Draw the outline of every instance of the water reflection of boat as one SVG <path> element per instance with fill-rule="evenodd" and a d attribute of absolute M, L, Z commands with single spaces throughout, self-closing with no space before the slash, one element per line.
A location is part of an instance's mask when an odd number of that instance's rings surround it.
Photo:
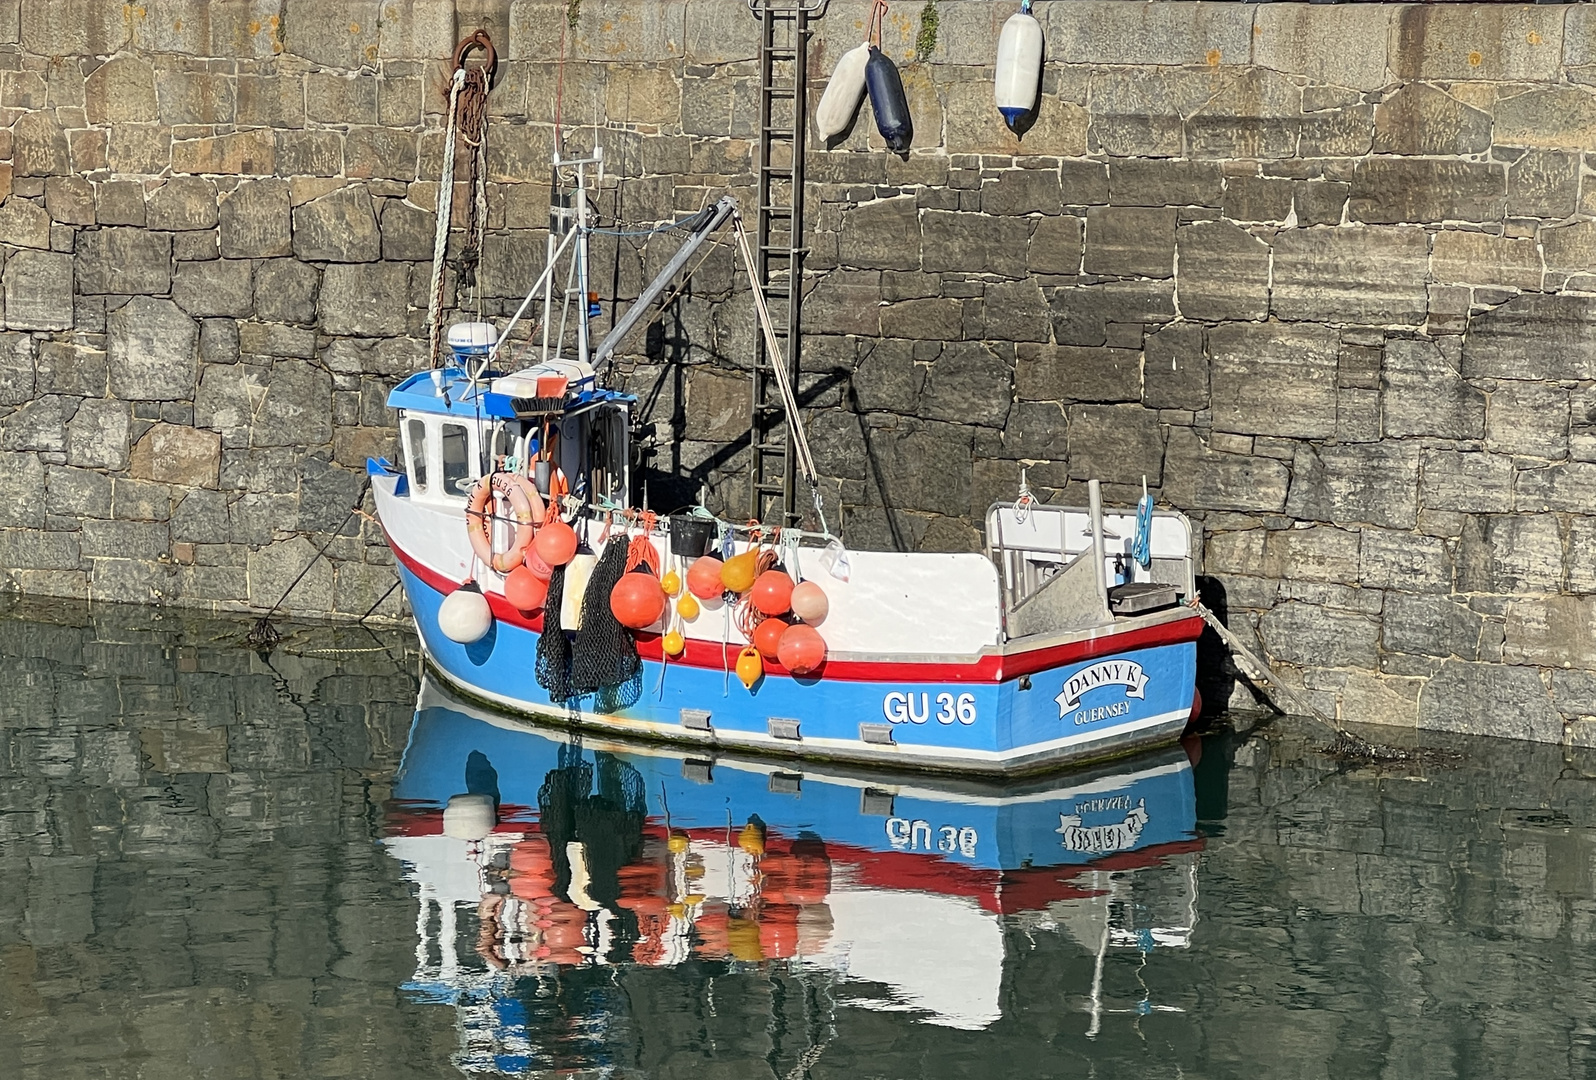
<path fill-rule="evenodd" d="M 1094 985 L 1080 990 L 1095 1026 L 1106 1011 L 1149 1011 L 1145 1000 L 1125 1010 L 1101 998 L 1102 969 L 1110 950 L 1185 947 L 1196 921 L 1195 800 L 1188 754 L 1174 749 L 1102 769 L 1001 786 L 876 775 L 748 758 L 697 759 L 668 748 L 588 738 L 579 741 L 456 701 L 426 681 L 390 807 L 386 842 L 419 888 L 417 970 L 407 989 L 423 998 L 454 1004 L 463 1014 L 463 1069 L 531 1067 L 540 1038 L 525 1002 L 532 989 L 573 968 L 719 964 L 732 971 L 779 964 L 855 988 L 842 998 L 852 1006 L 913 1011 L 929 1022 L 975 1030 L 998 1020 L 1007 928 L 1065 931 L 1097 958 Z"/>

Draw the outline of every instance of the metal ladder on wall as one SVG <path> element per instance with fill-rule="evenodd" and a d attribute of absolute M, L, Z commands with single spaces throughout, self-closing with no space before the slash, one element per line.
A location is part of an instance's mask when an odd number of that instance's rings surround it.
<path fill-rule="evenodd" d="M 794 390 L 798 387 L 801 356 L 802 263 L 808 248 L 803 243 L 804 169 L 807 128 L 807 62 L 812 20 L 823 14 L 827 0 L 748 0 L 751 12 L 761 21 L 759 139 L 755 276 L 770 304 L 774 332 Z M 784 527 L 796 525 L 793 441 L 772 368 L 773 359 L 763 335 L 757 335 L 753 367 L 750 431 L 750 518 Z"/>

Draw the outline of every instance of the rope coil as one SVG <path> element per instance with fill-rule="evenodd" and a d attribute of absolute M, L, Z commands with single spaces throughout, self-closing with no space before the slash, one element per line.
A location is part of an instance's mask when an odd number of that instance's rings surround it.
<path fill-rule="evenodd" d="M 468 182 L 472 191 L 466 222 L 466 242 L 456 262 L 457 276 L 456 287 L 475 290 L 487 215 L 486 180 L 486 143 L 487 101 L 497 69 L 497 56 L 489 35 L 481 29 L 460 41 L 453 55 L 442 169 L 435 207 L 435 231 L 428 311 L 430 366 L 441 367 L 446 254 L 453 213 L 457 141 L 463 139 L 471 149 Z M 465 58 L 476 49 L 485 53 L 482 66 L 465 67 Z"/>

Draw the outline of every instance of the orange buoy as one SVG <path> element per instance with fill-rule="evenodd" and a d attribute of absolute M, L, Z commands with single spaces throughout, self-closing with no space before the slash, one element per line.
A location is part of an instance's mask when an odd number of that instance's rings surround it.
<path fill-rule="evenodd" d="M 538 578 L 534 572 L 523 564 L 515 568 L 506 576 L 503 589 L 505 598 L 512 606 L 524 613 L 530 613 L 543 607 L 548 591 L 548 580 Z"/>
<path fill-rule="evenodd" d="M 826 644 L 818 631 L 808 624 L 793 624 L 784 631 L 778 646 L 778 658 L 783 667 L 794 674 L 801 676 L 810 674 L 819 669 L 825 660 L 827 652 Z"/>
<path fill-rule="evenodd" d="M 752 636 L 752 642 L 766 661 L 774 661 L 778 659 L 779 641 L 789 625 L 778 618 L 767 618 L 759 624 Z"/>
<path fill-rule="evenodd" d="M 552 577 L 552 569 L 537 553 L 535 543 L 527 549 L 524 563 L 534 576 L 546 582 Z"/>
<path fill-rule="evenodd" d="M 632 572 L 623 574 L 612 590 L 609 600 L 611 610 L 618 622 L 631 629 L 641 630 L 655 623 L 664 611 L 666 599 L 657 579 L 647 573 Z"/>
<path fill-rule="evenodd" d="M 794 586 L 790 577 L 784 571 L 773 569 L 760 574 L 755 580 L 751 593 L 751 601 L 760 612 L 768 616 L 778 616 L 786 613 L 790 608 Z"/>
<path fill-rule="evenodd" d="M 751 548 L 741 554 L 733 556 L 724 563 L 720 571 L 720 579 L 725 588 L 734 593 L 740 594 L 748 591 L 753 585 L 758 572 L 758 552 Z"/>
<path fill-rule="evenodd" d="M 792 590 L 790 598 L 791 611 L 809 625 L 817 625 L 823 621 L 829 612 L 829 599 L 823 589 L 813 581 L 805 580 L 796 585 Z"/>
<path fill-rule="evenodd" d="M 748 645 L 740 652 L 735 666 L 735 670 L 738 677 L 747 688 L 751 689 L 763 677 L 763 662 L 757 649 L 752 645 Z"/>
<path fill-rule="evenodd" d="M 571 561 L 578 547 L 578 539 L 574 529 L 568 523 L 556 518 L 538 531 L 534 543 L 534 547 L 539 557 L 550 567 L 562 566 Z"/>
<path fill-rule="evenodd" d="M 722 567 L 721 560 L 714 556 L 706 555 L 696 560 L 689 569 L 687 580 L 688 590 L 700 599 L 714 599 L 719 597 L 724 590 L 721 577 Z"/>

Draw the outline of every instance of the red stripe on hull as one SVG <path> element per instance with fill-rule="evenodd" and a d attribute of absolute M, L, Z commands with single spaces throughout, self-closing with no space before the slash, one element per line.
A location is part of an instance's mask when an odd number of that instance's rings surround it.
<path fill-rule="evenodd" d="M 827 839 L 828 864 L 834 874 L 840 866 L 849 869 L 849 886 L 914 891 L 969 898 L 994 915 L 1044 909 L 1052 901 L 1101 895 L 1107 891 L 1075 883 L 1078 876 L 1087 871 L 1126 871 L 1153 866 L 1176 854 L 1204 851 L 1205 841 L 1199 837 L 1101 857 L 1087 862 L 1003 869 L 959 863 L 933 853 L 878 850 Z M 384 835 L 409 837 L 443 835 L 442 810 L 434 805 L 407 805 L 396 802 L 387 807 L 384 820 Z M 516 819 L 500 821 L 494 833 L 542 835 L 541 825 L 530 809 L 515 808 Z M 723 828 L 677 828 L 677 832 L 695 839 L 724 843 L 727 836 Z M 644 834 L 662 843 L 671 834 L 662 821 L 653 817 L 644 823 Z M 775 852 L 792 841 L 774 830 L 766 838 L 767 850 Z"/>
<path fill-rule="evenodd" d="M 1130 650 L 1193 642 L 1199 638 L 1205 625 L 1195 613 L 1188 618 L 1045 647 L 1006 653 L 985 650 L 968 662 L 940 662 L 827 660 L 817 677 L 848 681 L 940 683 L 996 683 Z M 736 645 L 728 645 L 724 657 L 720 644 L 689 639 L 684 654 L 668 662 L 715 670 L 735 664 Z M 385 531 L 390 548 L 401 563 L 429 587 L 446 595 L 461 587 L 462 583 L 450 580 L 418 562 L 396 544 Z M 512 607 L 501 594 L 483 590 L 495 618 L 510 625 L 541 633 L 543 624 L 542 612 L 529 616 Z M 658 663 L 663 657 L 659 634 L 643 633 L 636 636 L 640 658 Z M 775 661 L 765 661 L 766 676 L 794 677 Z"/>

